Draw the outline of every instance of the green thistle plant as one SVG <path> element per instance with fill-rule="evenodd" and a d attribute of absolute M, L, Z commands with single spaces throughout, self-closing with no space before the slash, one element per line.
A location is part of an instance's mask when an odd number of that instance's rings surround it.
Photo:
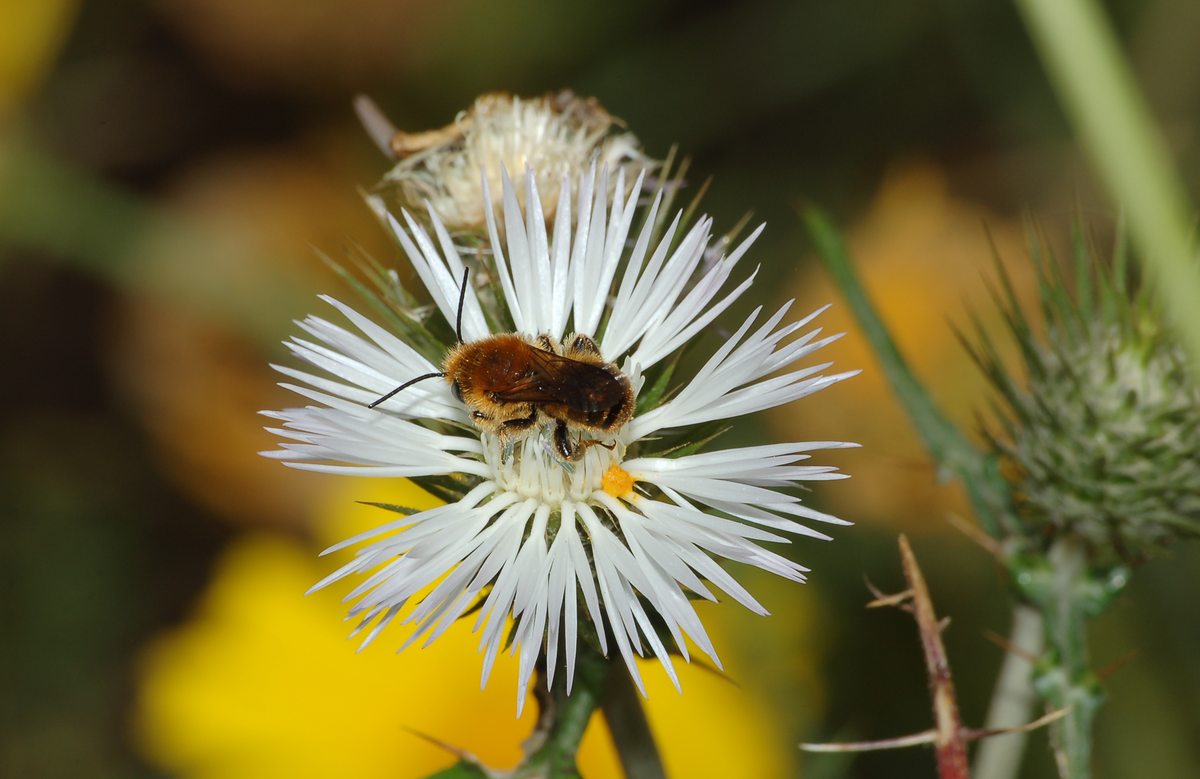
<path fill-rule="evenodd" d="M 1047 650 L 1035 668 L 1034 688 L 1050 706 L 1069 710 L 1053 730 L 1061 774 L 1071 777 L 1089 776 L 1092 721 L 1104 698 L 1099 680 L 1089 668 L 1086 621 L 1104 611 L 1129 580 L 1130 567 L 1181 538 L 1200 536 L 1200 464 L 1193 449 L 1200 423 L 1200 388 L 1191 380 L 1184 351 L 1162 326 L 1160 316 L 1145 288 L 1128 285 L 1123 239 L 1118 237 L 1112 263 L 1098 260 L 1080 228 L 1073 236 L 1074 274 L 1068 281 L 1053 255 L 1030 249 L 1036 267 L 1043 333 L 1039 334 L 1016 299 L 1009 279 L 997 261 L 1002 291 L 994 294 L 1023 361 L 1023 382 L 1008 373 L 986 333 L 976 322 L 974 343 L 964 342 L 997 391 L 996 421 L 985 427 L 985 437 L 1009 492 L 1011 508 L 1000 537 L 1015 585 L 1042 614 Z"/>
<path fill-rule="evenodd" d="M 804 215 L 817 248 L 872 345 L 893 388 L 942 472 L 962 481 L 991 547 L 1009 572 L 1015 593 L 1014 647 L 1025 641 L 1046 647 L 1036 664 L 1031 685 L 1048 706 L 1066 712 L 1053 726 L 1052 736 L 1061 775 L 1073 779 L 1089 777 L 1092 722 L 1105 696 L 1088 658 L 1087 621 L 1105 610 L 1130 581 L 1130 565 L 1182 538 L 1200 535 L 1200 467 L 1193 449 L 1200 423 L 1200 390 L 1190 375 L 1184 351 L 1164 327 L 1146 289 L 1127 286 L 1124 241 L 1119 237 L 1111 264 L 1098 262 L 1081 229 L 1074 236 L 1075 271 L 1070 285 L 1056 260 L 1033 246 L 1031 253 L 1038 272 L 1042 331 L 1039 335 L 1019 304 L 1008 276 L 1000 268 L 1000 286 L 993 291 L 1024 364 L 1024 378 L 1011 375 L 989 335 L 975 319 L 974 337 L 961 339 L 997 390 L 993 421 L 984 425 L 986 447 L 978 447 L 946 419 L 908 367 L 859 282 L 837 232 L 823 214 L 811 209 Z M 987 776 L 1011 776 L 1019 765 L 1019 740 L 1018 754 L 990 762 L 1005 765 Z M 1021 674 L 1001 674 L 1005 684 L 1028 684 Z M 997 699 L 1021 693 L 1008 688 L 997 691 Z M 1020 626 L 1030 624 L 1038 635 L 1028 636 Z M 1019 618 L 1031 608 L 1034 620 Z"/>
<path fill-rule="evenodd" d="M 1039 263 L 1039 287 L 1044 333 L 1040 338 L 1013 296 L 1006 276 L 999 301 L 1023 361 L 1024 383 L 1008 375 L 986 336 L 979 328 L 972 353 L 1003 401 L 995 424 L 986 427 L 986 437 L 1011 487 L 1017 524 L 1014 530 L 1026 549 L 1048 549 L 1057 539 L 1070 538 L 1083 544 L 1089 562 L 1102 565 L 1139 561 L 1182 537 L 1200 536 L 1200 461 L 1194 449 L 1200 427 L 1200 387 L 1190 380 L 1185 352 L 1159 324 L 1159 317 L 1143 289 L 1130 296 L 1120 261 L 1110 270 L 1091 260 L 1086 242 L 1077 234 L 1073 296 L 1053 259 Z"/>

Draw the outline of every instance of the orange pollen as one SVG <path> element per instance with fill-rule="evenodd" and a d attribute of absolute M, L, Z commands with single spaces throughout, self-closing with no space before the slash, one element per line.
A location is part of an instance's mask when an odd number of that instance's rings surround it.
<path fill-rule="evenodd" d="M 602 479 L 602 489 L 611 496 L 619 498 L 628 494 L 632 491 L 635 480 L 633 476 L 619 465 L 613 464 L 604 473 Z"/>

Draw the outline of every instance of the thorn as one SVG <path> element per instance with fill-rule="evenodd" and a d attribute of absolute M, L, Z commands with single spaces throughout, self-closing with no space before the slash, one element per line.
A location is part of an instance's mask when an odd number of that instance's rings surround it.
<path fill-rule="evenodd" d="M 966 745 L 950 668 L 940 634 L 946 623 L 944 619 L 938 620 L 925 580 L 906 536 L 902 533 L 899 538 L 900 555 L 905 578 L 913 593 L 913 610 L 919 632 L 931 689 L 936 727 L 935 749 L 939 776 L 943 779 L 965 778 L 969 776 Z"/>
<path fill-rule="evenodd" d="M 1038 659 L 1036 655 L 1012 644 L 1003 636 L 986 628 L 982 633 L 984 638 L 997 646 L 1007 653 L 1012 654 L 1024 660 L 1032 665 L 1036 663 Z"/>
<path fill-rule="evenodd" d="M 1111 676 L 1126 666 L 1139 655 L 1138 649 L 1132 649 L 1116 659 L 1097 672 L 1097 677 L 1102 680 Z"/>
<path fill-rule="evenodd" d="M 365 95 L 359 94 L 353 99 L 353 108 L 368 135 L 375 144 L 385 155 L 395 161 L 396 157 L 391 148 L 391 140 L 397 133 L 397 129 L 373 100 Z"/>
<path fill-rule="evenodd" d="M 876 598 L 866 604 L 866 608 L 877 608 L 881 607 L 892 606 L 907 610 L 906 602 L 913 598 L 913 591 L 909 589 L 898 593 L 887 595 L 877 592 Z"/>
<path fill-rule="evenodd" d="M 1045 726 L 1066 716 L 1071 707 L 1068 706 L 1052 711 L 1033 721 L 1023 725 L 996 729 L 963 729 L 964 735 L 967 740 L 978 740 L 995 736 L 1029 732 Z"/>
<path fill-rule="evenodd" d="M 933 743 L 937 736 L 937 730 L 932 729 L 913 734 L 885 739 L 855 742 L 825 743 L 800 743 L 799 748 L 805 751 L 819 753 L 834 753 L 875 751 L 902 748 Z"/>
<path fill-rule="evenodd" d="M 415 729 L 411 727 L 402 725 L 402 729 L 414 736 L 426 742 L 451 754 L 461 760 L 476 765 L 480 765 L 477 758 L 471 753 L 459 747 L 456 747 L 431 735 Z"/>
<path fill-rule="evenodd" d="M 976 524 L 956 513 L 948 513 L 947 520 L 950 525 L 961 532 L 968 538 L 998 561 L 1003 562 L 1005 558 L 1004 550 L 998 542 L 986 533 Z"/>
<path fill-rule="evenodd" d="M 899 593 L 889 595 L 885 593 L 873 584 L 868 577 L 864 575 L 864 584 L 874 597 L 873 600 L 866 604 L 866 608 L 876 608 L 886 606 L 897 606 L 912 596 L 911 589 L 903 591 Z"/>

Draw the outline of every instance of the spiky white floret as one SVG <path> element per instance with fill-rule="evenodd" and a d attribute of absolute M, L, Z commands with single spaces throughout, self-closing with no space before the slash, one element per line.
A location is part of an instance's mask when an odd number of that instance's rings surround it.
<path fill-rule="evenodd" d="M 341 302 L 325 298 L 354 328 L 309 316 L 288 347 L 319 374 L 280 366 L 310 406 L 266 413 L 280 422 L 281 449 L 266 454 L 307 470 L 389 477 L 465 474 L 473 484 L 461 500 L 391 522 L 329 549 L 359 546 L 355 558 L 316 585 L 315 590 L 352 575 L 363 577 L 348 597 L 368 643 L 395 619 L 414 626 L 408 641 L 431 641 L 482 599 L 477 617 L 485 680 L 512 624 L 520 663 L 518 707 L 542 650 L 551 681 L 563 655 L 568 688 L 572 681 L 581 619 L 587 619 L 605 653 L 615 644 L 640 689 L 635 657 L 652 651 L 677 685 L 670 650 L 653 627 L 647 608 L 665 625 L 675 650 L 688 657 L 687 637 L 719 666 L 718 656 L 686 593 L 713 600 L 718 590 L 759 614 L 767 611 L 716 562 L 722 558 L 746 563 L 799 582 L 808 569 L 762 546 L 790 541 L 788 535 L 829 538 L 798 520 L 837 524 L 846 522 L 805 506 L 789 490 L 802 482 L 843 478 L 831 467 L 804 464 L 812 451 L 853 446 L 842 442 L 805 442 L 727 449 L 682 456 L 637 456 L 655 433 L 734 417 L 785 404 L 847 378 L 855 372 L 823 374 L 829 363 L 796 367 L 802 359 L 833 340 L 814 328 L 794 338 L 818 313 L 784 324 L 790 302 L 766 317 L 756 308 L 670 399 L 635 417 L 616 434 L 613 448 L 591 447 L 579 463 L 561 463 L 537 430 L 506 453 L 491 436 L 477 432 L 443 380 L 418 383 L 372 410 L 367 404 L 413 376 L 438 370 L 403 341 Z M 525 173 L 523 206 L 506 174 L 500 181 L 504 238 L 491 207 L 485 209 L 496 273 L 506 309 L 518 332 L 561 339 L 567 331 L 593 335 L 605 358 L 622 366 L 638 388 L 641 374 L 702 333 L 749 288 L 755 274 L 723 291 L 761 228 L 716 262 L 704 262 L 712 240 L 710 219 L 702 219 L 682 234 L 678 216 L 657 240 L 650 239 L 663 193 L 654 198 L 636 236 L 629 242 L 642 178 L 626 197 L 622 171 L 613 186 L 594 168 L 575 183 L 561 179 L 552 227 L 547 227 L 534 173 Z M 433 207 L 432 236 L 407 213 L 388 222 L 447 323 L 455 321 L 465 263 Z M 462 319 L 462 336 L 467 342 L 490 335 L 479 297 L 468 285 Z M 459 433 L 436 432 L 422 421 L 452 422 Z M 483 202 L 490 202 L 490 184 L 482 180 Z"/>

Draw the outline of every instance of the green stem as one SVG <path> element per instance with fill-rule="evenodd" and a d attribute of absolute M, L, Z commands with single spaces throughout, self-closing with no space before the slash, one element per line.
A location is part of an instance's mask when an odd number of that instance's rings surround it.
<path fill-rule="evenodd" d="M 1063 779 L 1087 779 L 1090 775 L 1091 737 L 1094 718 L 1103 698 L 1096 677 L 1089 668 L 1086 622 L 1096 609 L 1096 585 L 1086 563 L 1085 551 L 1078 540 L 1065 538 L 1054 543 L 1047 556 L 1042 595 L 1038 600 L 1044 622 L 1048 649 L 1036 682 L 1037 690 L 1054 709 L 1068 709 L 1065 717 L 1055 723 L 1053 728 L 1060 773 Z"/>
<path fill-rule="evenodd" d="M 573 688 L 570 695 L 566 693 L 565 680 L 560 676 L 552 690 L 545 689 L 543 671 L 538 671 L 540 715 L 533 739 L 541 742 L 511 775 L 515 779 L 578 779 L 579 773 L 576 764 L 576 754 L 591 717 L 600 704 L 612 663 L 597 652 L 583 645 L 577 659 Z M 615 675 L 622 673 L 618 668 Z"/>
<path fill-rule="evenodd" d="M 997 679 L 984 725 L 984 730 L 997 730 L 1019 727 L 1033 719 L 1032 713 L 1036 697 L 1032 685 L 1032 666 L 1030 658 L 1042 654 L 1044 626 L 1040 613 L 1029 605 L 1019 604 L 1014 607 L 1012 627 L 1008 639 L 1009 648 Z M 980 742 L 972 772 L 974 779 L 1015 779 L 1018 775 L 1028 736 L 1024 731 L 989 738 Z"/>
<path fill-rule="evenodd" d="M 1093 0 L 1016 0 L 1049 75 L 1080 138 L 1110 194 L 1127 215 L 1131 232 L 1156 290 L 1191 357 L 1193 367 L 1200 370 L 1200 308 L 1194 304 L 1200 297 L 1200 274 L 1191 239 L 1193 207 L 1134 80 L 1109 23 Z"/>
<path fill-rule="evenodd" d="M 625 669 L 619 669 L 610 675 L 603 702 L 603 709 L 626 779 L 665 779 L 665 773 L 642 704 L 642 698 Z"/>

